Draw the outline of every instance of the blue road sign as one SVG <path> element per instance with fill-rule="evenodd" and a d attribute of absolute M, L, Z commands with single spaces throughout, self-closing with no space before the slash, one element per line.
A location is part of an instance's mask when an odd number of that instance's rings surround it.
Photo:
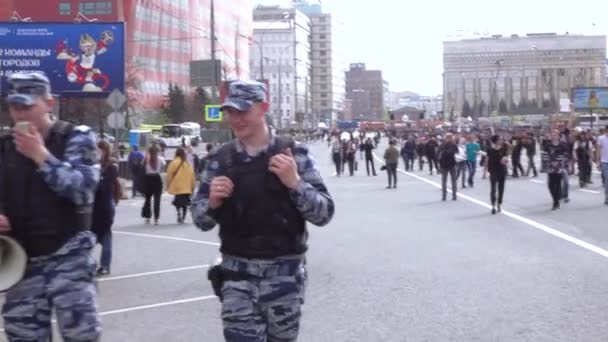
<path fill-rule="evenodd" d="M 219 122 L 223 120 L 223 113 L 220 109 L 220 105 L 206 105 L 205 108 L 205 120 L 208 122 Z"/>

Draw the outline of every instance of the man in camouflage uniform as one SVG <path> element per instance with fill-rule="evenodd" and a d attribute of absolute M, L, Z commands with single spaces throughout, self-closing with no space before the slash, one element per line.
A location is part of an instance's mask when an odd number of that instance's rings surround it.
<path fill-rule="evenodd" d="M 41 73 L 19 73 L 9 76 L 8 102 L 11 118 L 16 125 L 11 134 L 0 138 L 0 177 L 2 184 L 0 191 L 0 233 L 8 234 L 19 242 L 29 254 L 25 277 L 8 291 L 2 311 L 6 334 L 10 342 L 47 341 L 51 333 L 51 314 L 54 308 L 63 341 L 98 341 L 101 331 L 100 323 L 96 310 L 96 291 L 94 283 L 95 263 L 92 253 L 96 238 L 89 230 L 94 194 L 100 175 L 95 137 L 88 127 L 80 126 L 75 127 L 67 122 L 55 121 L 50 114 L 53 104 L 48 77 Z"/>
<path fill-rule="evenodd" d="M 334 203 L 306 146 L 295 142 L 291 138 L 273 136 L 266 125 L 264 113 L 269 109 L 263 83 L 236 81 L 231 84 L 222 109 L 236 137 L 234 141 L 223 146 L 210 156 L 201 186 L 193 202 L 192 209 L 195 224 L 204 231 L 210 230 L 219 222 L 222 259 L 220 268 L 223 280 L 219 292 L 222 303 L 222 315 L 225 340 L 230 341 L 296 341 L 299 331 L 300 307 L 303 302 L 306 283 L 305 257 L 307 236 L 306 221 L 318 226 L 326 225 L 334 215 Z"/>

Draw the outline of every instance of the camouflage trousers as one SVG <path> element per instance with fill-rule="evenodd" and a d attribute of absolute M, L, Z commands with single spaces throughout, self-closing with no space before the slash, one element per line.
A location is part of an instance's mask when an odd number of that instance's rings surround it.
<path fill-rule="evenodd" d="M 289 342 L 296 341 L 298 336 L 301 313 L 300 309 L 303 304 L 307 279 L 303 256 L 283 257 L 270 260 L 259 260 L 247 259 L 224 255 L 221 265 L 223 269 L 250 275 L 251 279 L 240 281 L 225 281 L 222 287 L 222 317 L 225 340 L 229 342 Z"/>
<path fill-rule="evenodd" d="M 51 313 L 55 310 L 58 325 L 64 342 L 71 342 L 98 341 L 101 333 L 101 327 L 96 306 L 96 290 L 94 282 L 95 269 L 96 265 L 92 252 L 95 242 L 94 234 L 88 231 L 79 233 L 53 254 L 29 259 L 24 278 L 7 292 L 6 299 L 2 312 L 7 337 L 9 342 L 47 342 L 51 333 Z"/>

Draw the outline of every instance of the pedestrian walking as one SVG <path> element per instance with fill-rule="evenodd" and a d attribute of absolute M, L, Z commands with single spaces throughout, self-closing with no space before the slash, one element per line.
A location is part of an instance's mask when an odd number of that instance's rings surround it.
<path fill-rule="evenodd" d="M 132 151 L 128 154 L 127 164 L 132 182 L 132 198 L 136 197 L 138 193 L 138 189 L 142 187 L 140 183 L 143 179 L 142 174 L 142 169 L 144 166 L 144 155 L 139 149 L 137 145 L 132 146 Z"/>
<path fill-rule="evenodd" d="M 597 149 L 596 162 L 602 174 L 603 182 L 605 190 L 605 199 L 604 203 L 608 206 L 608 124 L 604 129 L 604 133 L 598 140 L 597 145 Z"/>
<path fill-rule="evenodd" d="M 374 158 L 373 153 L 374 145 L 371 138 L 367 138 L 363 144 L 362 145 L 363 150 L 364 152 L 366 167 L 367 175 L 370 176 L 370 164 L 373 176 L 377 176 L 377 175 L 374 164 Z"/>
<path fill-rule="evenodd" d="M 466 139 L 462 136 L 458 141 L 458 151 L 455 157 L 456 161 L 457 181 L 460 177 L 462 181 L 461 184 L 461 188 L 466 188 L 466 176 L 468 168 Z"/>
<path fill-rule="evenodd" d="M 444 140 L 438 150 L 439 158 L 439 168 L 442 178 L 442 200 L 446 202 L 447 194 L 447 177 L 450 176 L 452 188 L 452 200 L 457 200 L 457 188 L 456 165 L 456 159 L 455 157 L 458 152 L 458 146 L 454 142 L 454 138 L 452 133 L 447 133 Z"/>
<path fill-rule="evenodd" d="M 551 134 L 551 141 L 545 145 L 544 151 L 547 157 L 548 186 L 553 200 L 553 205 L 552 210 L 556 210 L 560 208 L 560 201 L 562 197 L 562 181 L 565 171 L 567 172 L 567 164 L 569 159 L 567 146 L 560 140 L 560 133 L 558 130 L 554 130 Z"/>
<path fill-rule="evenodd" d="M 90 231 L 94 198 L 100 175 L 95 135 L 87 126 L 79 126 L 53 119 L 54 100 L 49 79 L 41 72 L 15 73 L 7 77 L 8 93 L 7 101 L 11 121 L 16 124 L 11 134 L 0 138 L 0 234 L 8 234 L 24 247 L 28 259 L 24 277 L 6 292 L 2 312 L 5 333 L 9 341 L 48 341 L 51 336 L 51 318 L 56 317 L 62 339 L 66 341 L 99 341 L 101 334 L 101 325 L 97 312 L 95 278 L 96 263 L 91 251 L 95 245 L 95 234 Z"/>
<path fill-rule="evenodd" d="M 397 188 L 397 168 L 399 160 L 399 151 L 396 147 L 396 140 L 389 140 L 389 146 L 385 151 L 384 155 L 385 163 L 385 167 L 387 172 L 388 180 L 388 184 L 387 189 L 393 188 Z"/>
<path fill-rule="evenodd" d="M 145 172 L 144 181 L 145 200 L 142 209 L 142 216 L 145 220 L 146 224 L 149 224 L 153 214 L 154 217 L 154 225 L 158 225 L 160 214 L 160 202 L 163 191 L 163 183 L 161 174 L 165 167 L 165 160 L 160 156 L 158 147 L 154 146 L 149 148 L 144 161 Z"/>
<path fill-rule="evenodd" d="M 509 161 L 508 157 L 509 149 L 500 136 L 496 135 L 493 135 L 490 140 L 491 144 L 490 148 L 486 150 L 487 157 L 485 169 L 490 175 L 490 182 L 491 186 L 490 195 L 490 199 L 492 207 L 491 212 L 492 214 L 496 214 L 496 212 L 501 212 L 501 208 L 503 201 L 506 178 L 508 171 L 507 166 Z"/>
<path fill-rule="evenodd" d="M 474 177 L 476 173 L 477 163 L 477 157 L 480 152 L 480 146 L 475 140 L 475 136 L 471 134 L 468 138 L 468 142 L 466 145 L 467 162 L 469 174 L 468 183 L 470 187 L 474 187 Z"/>
<path fill-rule="evenodd" d="M 191 196 L 195 187 L 195 175 L 193 167 L 188 159 L 186 151 L 182 148 L 178 148 L 176 151 L 175 157 L 167 167 L 166 177 L 167 191 L 170 195 L 175 195 L 172 204 L 176 207 L 178 224 L 184 224 L 186 218 L 187 210 L 190 206 L 191 202 Z"/>
<path fill-rule="evenodd" d="M 230 84 L 222 110 L 237 139 L 214 152 L 192 205 L 193 218 L 197 227 L 207 232 L 219 224 L 221 263 L 210 269 L 209 274 L 215 292 L 221 300 L 224 339 L 229 342 L 252 341 L 296 341 L 299 333 L 301 312 L 307 280 L 305 264 L 305 253 L 308 247 L 306 221 L 318 226 L 328 225 L 334 214 L 334 204 L 308 148 L 289 137 L 272 136 L 265 121 L 265 115 L 269 110 L 265 86 L 258 82 L 235 81 Z"/>
<path fill-rule="evenodd" d="M 101 160 L 101 177 L 96 191 L 93 211 L 92 232 L 96 234 L 97 241 L 102 247 L 101 251 L 100 266 L 97 270 L 97 275 L 102 276 L 110 274 L 112 255 L 112 226 L 114 222 L 115 212 L 115 208 L 122 196 L 122 190 L 118 178 L 118 167 L 116 163 L 112 158 L 112 147 L 106 140 L 99 140 L 97 144 Z"/>
<path fill-rule="evenodd" d="M 401 149 L 401 155 L 403 159 L 406 172 L 413 171 L 415 157 L 416 151 L 416 143 L 413 136 L 410 135 L 407 139 L 403 145 Z"/>

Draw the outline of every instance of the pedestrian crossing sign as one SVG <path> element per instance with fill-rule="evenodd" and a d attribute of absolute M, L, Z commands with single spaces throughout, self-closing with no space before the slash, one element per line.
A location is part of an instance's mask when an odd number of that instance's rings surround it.
<path fill-rule="evenodd" d="M 205 120 L 208 122 L 221 122 L 223 119 L 223 113 L 220 109 L 221 105 L 205 105 Z"/>

